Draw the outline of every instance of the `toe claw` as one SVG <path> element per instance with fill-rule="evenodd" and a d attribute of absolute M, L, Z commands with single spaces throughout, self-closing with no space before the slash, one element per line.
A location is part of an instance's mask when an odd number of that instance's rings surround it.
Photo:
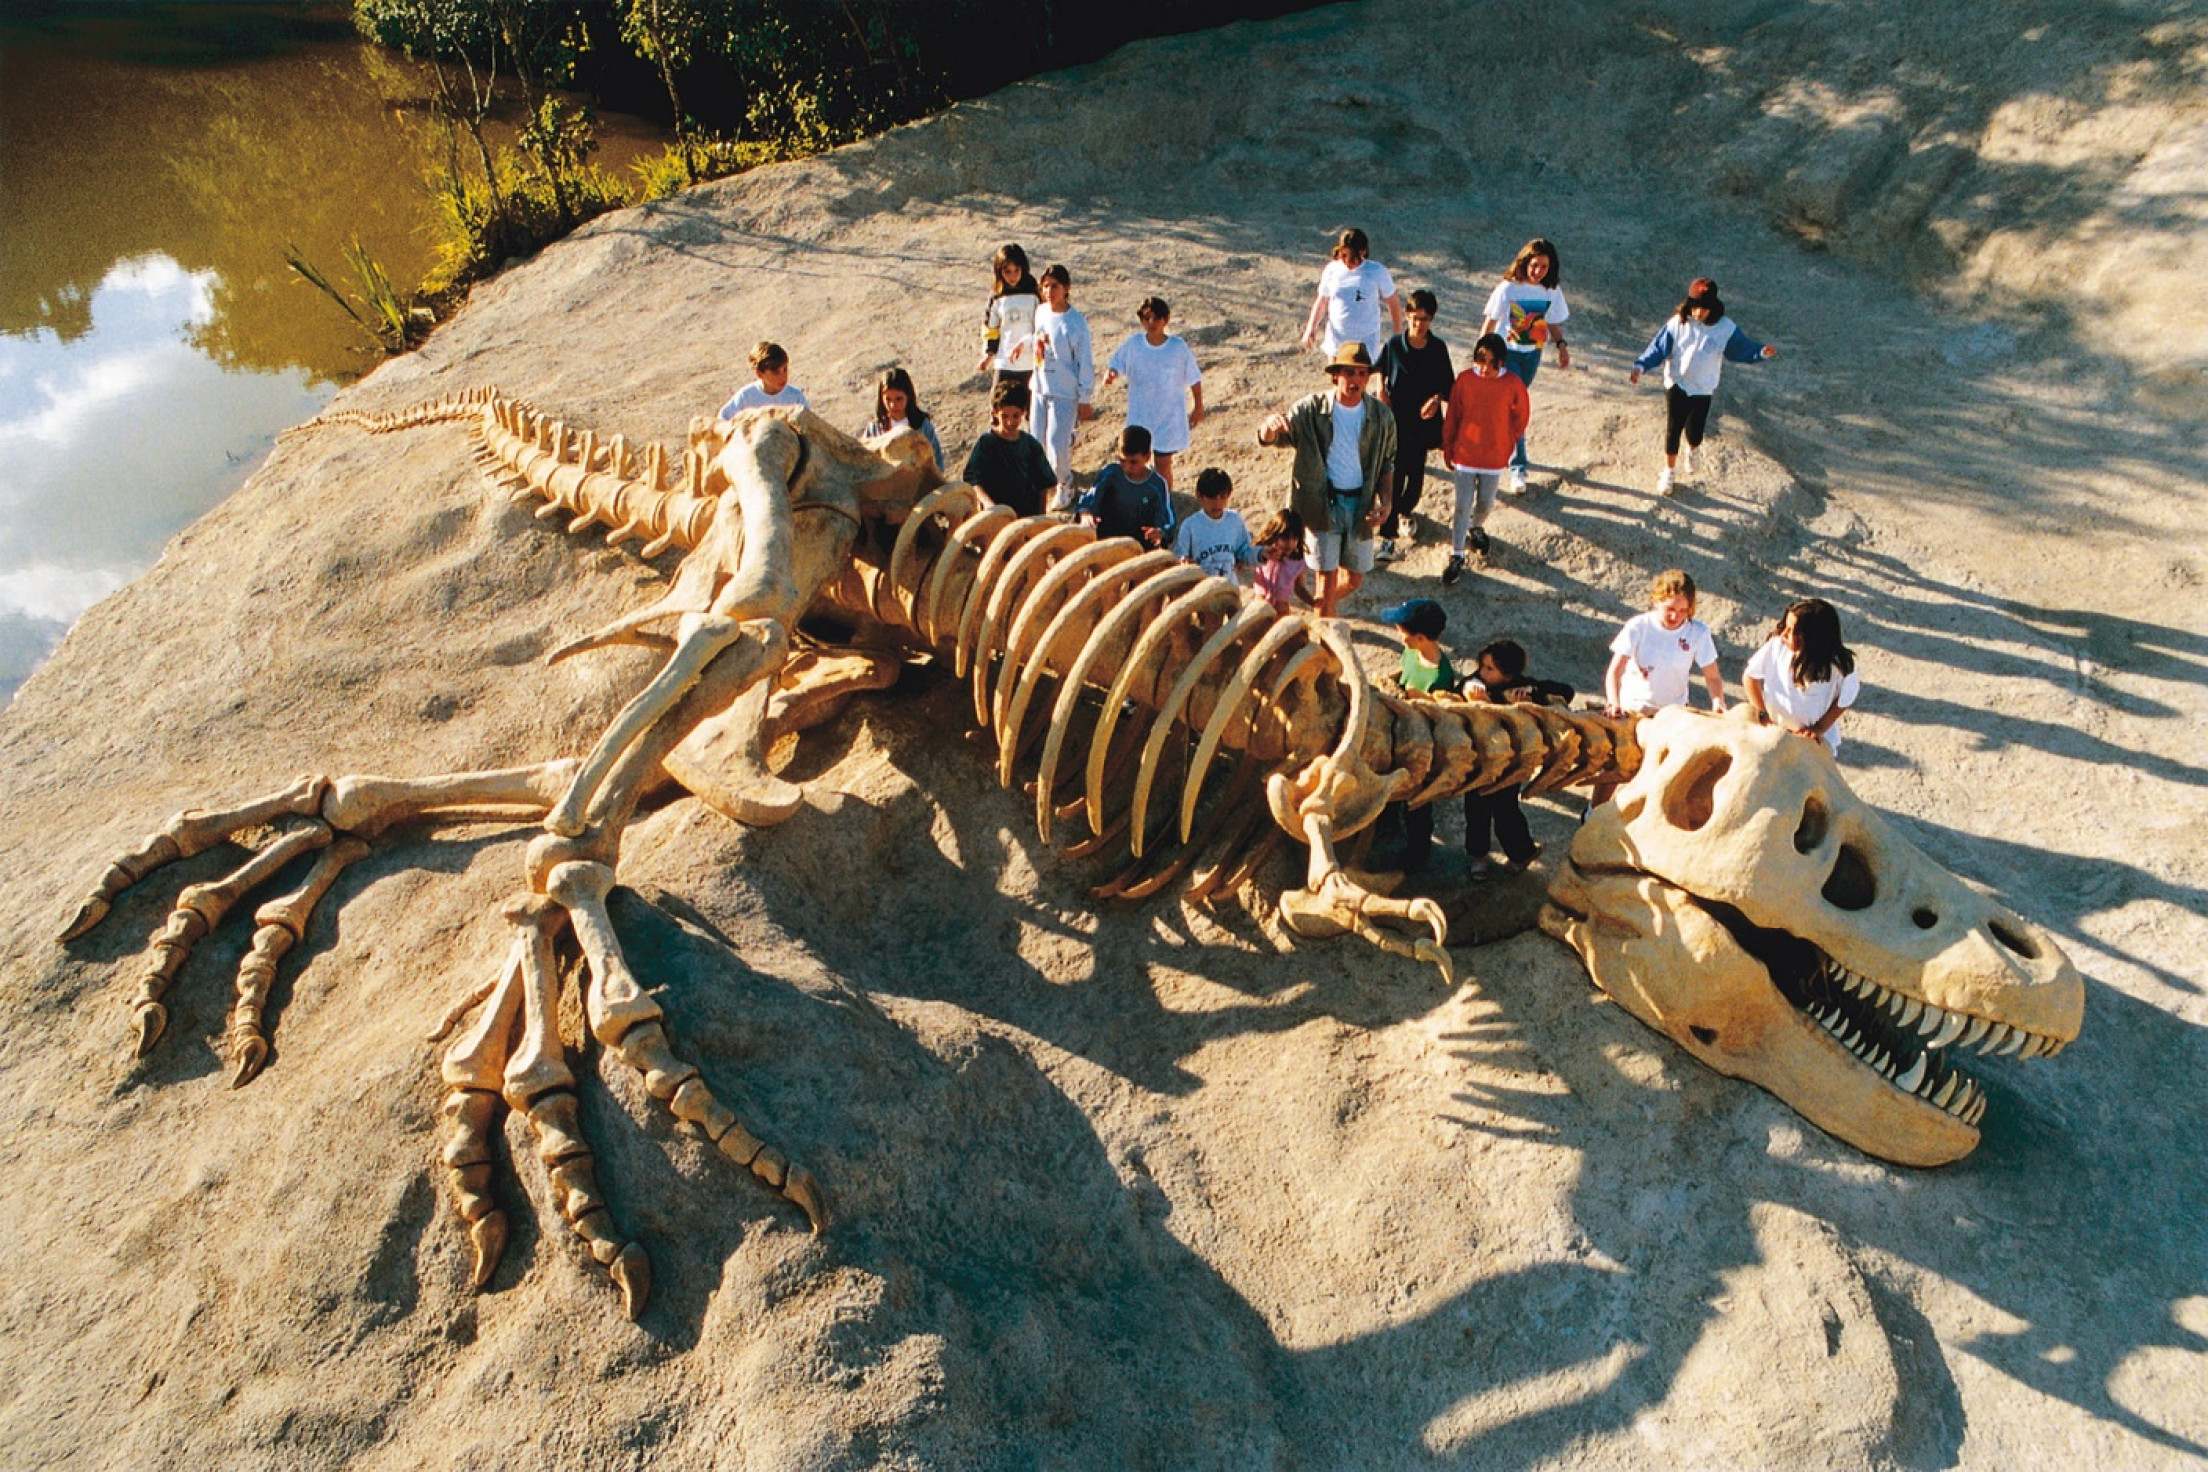
<path fill-rule="evenodd" d="M 649 1296 L 652 1284 L 652 1272 L 648 1256 L 640 1245 L 633 1242 L 626 1245 L 609 1268 L 609 1272 L 622 1295 L 624 1312 L 631 1321 L 638 1319 Z"/>
<path fill-rule="evenodd" d="M 508 1220 L 504 1211 L 492 1211 L 469 1225 L 468 1233 L 474 1258 L 470 1286 L 472 1290 L 479 1291 L 486 1286 L 501 1260 L 508 1238 Z"/>
<path fill-rule="evenodd" d="M 74 940 L 98 925 L 111 910 L 111 903 L 105 896 L 95 895 L 86 900 L 58 937 L 59 942 L 66 943 Z"/>
<path fill-rule="evenodd" d="M 269 1046 L 265 1038 L 257 1035 L 250 1035 L 238 1040 L 233 1049 L 234 1064 L 231 1085 L 234 1090 L 252 1081 L 262 1069 L 269 1055 Z"/>
<path fill-rule="evenodd" d="M 783 1195 L 806 1213 L 814 1235 L 820 1235 L 825 1231 L 828 1219 L 828 1210 L 824 1193 L 817 1179 L 802 1166 L 791 1166 L 782 1187 Z"/>
<path fill-rule="evenodd" d="M 168 1018 L 166 1008 L 158 1002 L 149 1001 L 140 1003 L 136 1011 L 136 1019 L 138 1034 L 135 1046 L 135 1056 L 142 1058 L 148 1055 L 165 1031 Z"/>

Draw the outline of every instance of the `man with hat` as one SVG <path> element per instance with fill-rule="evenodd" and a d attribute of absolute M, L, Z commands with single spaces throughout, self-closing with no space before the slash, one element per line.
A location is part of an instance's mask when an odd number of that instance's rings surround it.
<path fill-rule="evenodd" d="M 1293 448 L 1291 505 L 1305 523 L 1310 564 L 1320 580 L 1319 615 L 1334 618 L 1341 600 L 1355 593 L 1374 563 L 1374 534 L 1390 511 L 1397 438 L 1393 414 L 1364 393 L 1374 367 L 1364 343 L 1344 342 L 1326 367 L 1334 385 L 1331 391 L 1314 393 L 1262 422 L 1258 436 L 1260 445 Z"/>

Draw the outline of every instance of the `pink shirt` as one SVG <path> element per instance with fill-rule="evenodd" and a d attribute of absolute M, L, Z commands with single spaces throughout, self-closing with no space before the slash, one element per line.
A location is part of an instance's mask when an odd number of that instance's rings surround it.
<path fill-rule="evenodd" d="M 1306 562 L 1302 557 L 1281 560 L 1265 559 L 1260 561 L 1253 580 L 1253 586 L 1262 597 L 1277 607 L 1293 605 L 1295 595 L 1295 585 L 1306 570 Z"/>

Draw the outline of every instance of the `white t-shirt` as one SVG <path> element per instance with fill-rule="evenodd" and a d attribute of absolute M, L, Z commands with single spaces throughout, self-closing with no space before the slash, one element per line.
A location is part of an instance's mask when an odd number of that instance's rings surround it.
<path fill-rule="evenodd" d="M 1568 321 L 1570 313 L 1563 294 L 1558 288 L 1506 280 L 1496 286 L 1485 305 L 1483 316 L 1496 322 L 1509 350 L 1519 352 L 1537 352 L 1550 341 L 1550 328 Z"/>
<path fill-rule="evenodd" d="M 1187 391 L 1202 381 L 1193 352 L 1183 339 L 1169 334 L 1163 343 L 1152 347 L 1144 333 L 1135 333 L 1122 343 L 1109 359 L 1108 369 L 1126 380 L 1128 388 L 1127 423 L 1150 430 L 1155 453 L 1179 453 L 1189 446 Z"/>
<path fill-rule="evenodd" d="M 1330 487 L 1341 490 L 1354 490 L 1362 487 L 1363 474 L 1359 451 L 1359 441 L 1363 417 L 1372 401 L 1364 398 L 1354 407 L 1344 405 L 1337 396 L 1328 401 L 1332 420 L 1332 436 L 1327 455 L 1327 468 Z"/>
<path fill-rule="evenodd" d="M 777 393 L 767 393 L 756 378 L 741 386 L 722 407 L 717 417 L 722 420 L 733 418 L 737 413 L 752 409 L 773 406 L 792 406 L 809 409 L 809 404 L 802 392 L 793 385 L 787 384 Z"/>
<path fill-rule="evenodd" d="M 1257 564 L 1257 553 L 1240 513 L 1228 508 L 1216 519 L 1200 509 L 1177 524 L 1173 549 L 1176 556 L 1198 565 L 1207 573 L 1218 576 L 1236 577 L 1238 568 Z"/>
<path fill-rule="evenodd" d="M 994 297 L 989 304 L 986 320 L 988 325 L 998 329 L 999 337 L 994 362 L 994 372 L 1031 372 L 1037 365 L 1036 321 L 1041 305 L 1039 298 L 1020 292 Z"/>
<path fill-rule="evenodd" d="M 1707 668 L 1717 663 L 1718 656 L 1710 630 L 1704 622 L 1690 617 L 1677 630 L 1664 629 L 1660 614 L 1652 610 L 1628 619 L 1610 645 L 1611 653 L 1625 655 L 1630 662 L 1621 681 L 1621 703 L 1626 710 L 1646 712 L 1688 703 L 1690 670 L 1694 667 Z"/>
<path fill-rule="evenodd" d="M 1837 668 L 1829 678 L 1798 687 L 1792 675 L 1793 652 L 1778 636 L 1773 636 L 1752 655 L 1745 669 L 1746 676 L 1762 682 L 1764 703 L 1791 727 L 1804 728 L 1814 725 L 1831 708 L 1836 694 L 1841 708 L 1851 708 L 1860 693 L 1860 681 L 1855 673 L 1838 674 Z M 1823 733 L 1822 739 L 1836 755 L 1841 744 L 1837 722 Z"/>
<path fill-rule="evenodd" d="M 1329 358 L 1345 342 L 1362 342 L 1376 363 L 1384 340 L 1381 309 L 1384 299 L 1396 294 L 1396 287 L 1387 268 L 1369 257 L 1352 269 L 1338 259 L 1330 261 L 1322 272 L 1318 290 L 1327 302 L 1327 318 L 1323 346 Z"/>

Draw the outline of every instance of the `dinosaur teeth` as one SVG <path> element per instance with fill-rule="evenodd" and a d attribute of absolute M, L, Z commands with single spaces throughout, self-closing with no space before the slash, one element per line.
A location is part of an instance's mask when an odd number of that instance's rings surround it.
<path fill-rule="evenodd" d="M 1964 1013 L 1948 1013 L 1936 1033 L 1931 1036 L 1927 1046 L 1935 1049 L 1944 1048 L 1955 1042 L 1971 1021 Z"/>
<path fill-rule="evenodd" d="M 2029 1036 L 2024 1030 L 2012 1027 L 2005 1042 L 1995 1050 L 1996 1056 L 2014 1056 Z"/>
<path fill-rule="evenodd" d="M 1899 1020 L 1903 1026 L 1910 1026 L 1916 1023 L 1925 1006 L 1923 1002 L 1912 997 L 1902 1009 L 1899 1015 Z"/>
<path fill-rule="evenodd" d="M 1948 1015 L 1934 1004 L 1926 1002 L 1922 1015 L 1916 1025 L 1920 1035 L 1931 1036 L 1946 1019 Z"/>
<path fill-rule="evenodd" d="M 1930 1099 L 1937 1107 L 1946 1108 L 1954 1095 L 1961 1080 L 1961 1075 L 1950 1073 L 1935 1095 Z"/>
<path fill-rule="evenodd" d="M 1981 1093 L 1974 1101 L 1969 1112 L 1965 1117 L 1964 1122 L 1973 1126 L 1977 1125 L 1987 1109 L 1987 1098 Z"/>
<path fill-rule="evenodd" d="M 1960 1039 L 1961 1046 L 1969 1046 L 1982 1038 L 1992 1024 L 1988 1018 L 1971 1018 L 1968 1027 Z"/>
<path fill-rule="evenodd" d="M 1996 1052 L 2009 1037 L 2010 1031 L 2006 1024 L 1995 1022 L 1990 1025 L 1983 1039 L 1977 1046 L 1977 1051 L 1980 1056 L 1986 1056 Z"/>
<path fill-rule="evenodd" d="M 1919 1054 L 1909 1069 L 1894 1079 L 1896 1087 L 1904 1091 L 1914 1093 L 1924 1078 L 1927 1071 L 1927 1060 L 1925 1055 Z"/>

